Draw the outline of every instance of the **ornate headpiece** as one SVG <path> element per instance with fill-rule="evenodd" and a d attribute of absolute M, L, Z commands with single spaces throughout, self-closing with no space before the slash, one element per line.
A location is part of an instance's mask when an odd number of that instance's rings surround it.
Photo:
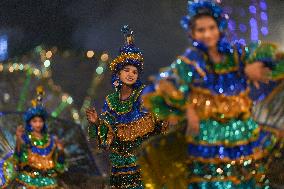
<path fill-rule="evenodd" d="M 132 65 L 136 67 L 140 71 L 144 70 L 143 69 L 143 61 L 144 61 L 142 52 L 138 49 L 140 48 L 135 47 L 134 42 L 134 37 L 133 30 L 130 29 L 128 25 L 124 25 L 121 30 L 124 35 L 125 39 L 125 44 L 119 51 L 119 55 L 111 62 L 110 67 L 111 71 L 116 73 L 117 72 L 121 70 L 125 65 Z"/>
<path fill-rule="evenodd" d="M 220 31 L 224 31 L 227 27 L 227 21 L 228 23 L 226 16 L 223 11 L 223 10 L 220 6 L 215 3 L 211 1 L 203 0 L 195 0 L 194 2 L 192 1 L 188 1 L 188 15 L 183 17 L 182 21 L 181 19 L 181 24 L 183 28 L 187 31 L 190 29 L 192 18 L 199 14 L 209 14 L 216 19 Z"/>
<path fill-rule="evenodd" d="M 42 86 L 38 86 L 36 90 L 37 91 L 37 95 L 36 99 L 32 100 L 32 107 L 27 110 L 24 115 L 24 119 L 27 125 L 29 125 L 29 121 L 34 117 L 37 116 L 41 117 L 45 120 L 47 117 L 47 113 L 43 105 L 43 101 L 44 91 Z"/>

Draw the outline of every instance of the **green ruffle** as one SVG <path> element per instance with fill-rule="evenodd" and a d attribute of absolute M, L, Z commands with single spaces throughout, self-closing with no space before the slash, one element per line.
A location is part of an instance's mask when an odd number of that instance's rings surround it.
<path fill-rule="evenodd" d="M 176 117 L 181 120 L 183 119 L 185 111 L 181 109 L 183 108 L 176 108 L 168 104 L 163 96 L 155 95 L 148 98 L 151 98 L 149 99 L 151 106 L 149 109 L 160 119 L 163 120 L 167 119 L 170 117 Z M 168 98 L 171 104 L 180 106 L 181 107 L 185 105 L 185 99 L 180 100 L 176 100 L 171 98 Z"/>
<path fill-rule="evenodd" d="M 220 72 L 224 72 L 229 71 L 234 68 L 236 68 L 236 66 L 238 66 L 234 59 L 233 55 L 229 54 L 231 55 L 226 55 L 225 58 L 225 60 L 219 63 L 215 64 L 213 64 L 214 68 L 214 70 L 216 73 Z M 209 68 L 208 68 L 209 70 L 211 69 Z"/>
<path fill-rule="evenodd" d="M 57 182 L 55 178 L 49 177 L 44 177 L 40 175 L 37 176 L 33 178 L 28 175 L 23 173 L 19 173 L 18 177 L 17 177 L 20 182 L 25 183 L 25 185 L 33 187 L 44 187 L 53 186 L 57 185 Z"/>
<path fill-rule="evenodd" d="M 126 157 L 115 153 L 111 153 L 110 155 L 110 159 L 112 163 L 112 166 L 125 166 L 136 163 L 137 161 L 137 156 L 134 155 Z"/>
<path fill-rule="evenodd" d="M 253 43 L 249 45 L 250 57 L 249 55 L 248 62 L 251 63 L 252 63 L 256 61 L 265 60 L 269 60 L 267 59 L 273 60 L 275 59 L 275 55 L 277 51 L 277 46 L 273 44 L 269 43 L 264 43 L 260 44 L 256 43 Z"/>
<path fill-rule="evenodd" d="M 272 71 L 272 79 L 276 80 L 279 79 L 283 79 L 284 77 L 284 60 L 280 60 L 276 65 L 274 69 Z"/>
<path fill-rule="evenodd" d="M 199 136 L 195 138 L 198 141 L 205 141 L 205 142 L 213 144 L 217 142 L 225 142 L 229 144 L 241 141 L 245 141 L 250 139 L 256 135 L 255 131 L 258 127 L 257 123 L 251 118 L 244 121 L 235 119 L 233 119 L 226 123 L 222 123 L 215 120 L 210 119 L 208 120 L 202 120 L 201 119 Z"/>

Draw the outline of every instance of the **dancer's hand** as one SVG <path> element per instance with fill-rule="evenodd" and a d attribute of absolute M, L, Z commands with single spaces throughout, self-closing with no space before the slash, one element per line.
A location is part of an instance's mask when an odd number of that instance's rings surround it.
<path fill-rule="evenodd" d="M 55 142 L 56 146 L 59 151 L 63 151 L 64 150 L 64 146 L 63 142 L 56 137 L 55 138 Z"/>
<path fill-rule="evenodd" d="M 22 137 L 25 131 L 23 126 L 21 125 L 19 125 L 16 130 L 16 138 L 18 142 L 22 143 L 23 142 Z"/>
<path fill-rule="evenodd" d="M 98 115 L 95 109 L 96 108 L 88 108 L 86 111 L 87 118 L 90 123 L 95 124 L 98 120 Z"/>
<path fill-rule="evenodd" d="M 245 74 L 247 75 L 248 79 L 252 81 L 255 87 L 258 88 L 260 87 L 259 82 L 268 83 L 270 79 L 271 71 L 269 68 L 265 67 L 263 63 L 261 62 L 255 62 L 251 64 L 247 64 L 245 68 Z"/>
<path fill-rule="evenodd" d="M 199 134 L 200 120 L 198 115 L 193 106 L 189 105 L 187 109 L 186 116 L 187 114 L 187 128 L 186 135 L 197 135 Z"/>

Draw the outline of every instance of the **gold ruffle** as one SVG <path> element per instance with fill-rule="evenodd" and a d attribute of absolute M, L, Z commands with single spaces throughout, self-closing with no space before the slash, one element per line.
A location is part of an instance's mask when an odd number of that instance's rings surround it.
<path fill-rule="evenodd" d="M 187 57 L 183 56 L 179 56 L 178 59 L 179 59 L 185 63 L 189 65 L 191 65 L 195 68 L 197 72 L 201 77 L 205 77 L 206 76 L 206 72 L 198 65 L 196 61 L 189 60 Z"/>
<path fill-rule="evenodd" d="M 53 154 L 55 149 L 55 145 L 48 155 L 44 156 L 34 153 L 30 150 L 28 150 L 28 163 L 26 163 L 30 166 L 40 170 L 46 170 L 51 169 L 55 167 L 55 163 L 53 159 Z"/>
<path fill-rule="evenodd" d="M 126 59 L 132 59 L 137 60 L 141 62 L 143 65 L 144 58 L 143 60 L 142 54 L 132 53 L 123 53 L 117 57 L 111 62 L 110 67 L 111 71 L 115 71 L 116 66 L 121 63 L 124 63 Z"/>
<path fill-rule="evenodd" d="M 114 173 L 110 174 L 114 176 L 123 175 L 131 175 L 141 171 L 142 170 L 138 169 L 134 171 L 122 172 Z"/>
<path fill-rule="evenodd" d="M 137 163 L 131 163 L 133 164 L 119 166 L 112 165 L 112 167 L 119 168 L 126 168 L 133 167 L 137 166 Z"/>
<path fill-rule="evenodd" d="M 111 188 L 116 189 L 121 189 L 134 188 L 141 185 L 139 184 L 141 183 L 134 183 L 130 185 L 124 185 L 120 187 L 116 186 L 110 186 Z M 137 179 L 137 181 L 140 181 L 142 179 Z"/>
<path fill-rule="evenodd" d="M 247 119 L 251 116 L 251 111 L 252 102 L 248 95 L 249 90 L 242 92 L 238 95 L 232 96 L 218 95 L 214 95 L 208 90 L 203 88 L 191 87 L 191 92 L 189 98 L 189 103 L 194 105 L 196 111 L 198 115 L 201 120 L 213 119 L 217 120 L 221 122 L 225 122 L 228 120 L 235 118 Z"/>
<path fill-rule="evenodd" d="M 155 119 L 153 115 L 151 114 L 146 114 L 145 116 L 136 121 L 131 122 L 126 124 L 120 124 L 116 125 L 117 129 L 117 137 L 122 141 L 133 141 L 139 137 L 142 137 L 147 134 L 155 130 Z"/>

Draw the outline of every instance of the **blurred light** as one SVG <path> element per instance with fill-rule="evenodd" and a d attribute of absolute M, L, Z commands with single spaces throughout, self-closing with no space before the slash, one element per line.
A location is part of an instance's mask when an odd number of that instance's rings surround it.
<path fill-rule="evenodd" d="M 41 53 L 42 49 L 43 50 L 41 46 L 37 46 L 35 49 L 35 50 L 37 53 Z"/>
<path fill-rule="evenodd" d="M 100 75 L 102 74 L 104 70 L 103 67 L 99 67 L 96 69 L 96 73 Z"/>
<path fill-rule="evenodd" d="M 53 54 L 52 55 L 52 51 L 47 51 L 46 54 L 46 58 L 50 59 L 51 58 Z"/>
<path fill-rule="evenodd" d="M 79 119 L 79 114 L 76 112 L 74 114 L 73 112 L 73 117 L 76 121 L 77 120 Z"/>
<path fill-rule="evenodd" d="M 0 61 L 3 61 L 7 59 L 8 57 L 8 37 L 6 35 L 2 35 L 1 37 L 0 35 Z"/>
<path fill-rule="evenodd" d="M 66 100 L 66 101 L 68 104 L 72 104 L 73 103 L 73 99 L 70 95 Z"/>
<path fill-rule="evenodd" d="M 35 69 L 33 73 L 37 76 L 41 73 L 40 72 L 38 69 Z"/>
<path fill-rule="evenodd" d="M 246 43 L 245 39 L 242 39 L 242 37 L 239 41 L 240 44 L 245 45 L 246 45 Z"/>
<path fill-rule="evenodd" d="M 262 20 L 267 21 L 268 19 L 267 13 L 265 12 L 261 12 L 261 18 Z"/>
<path fill-rule="evenodd" d="M 249 9 L 250 13 L 255 14 L 256 14 L 256 7 L 252 5 L 248 7 L 250 8 Z"/>
<path fill-rule="evenodd" d="M 45 60 L 44 63 L 44 65 L 46 68 L 50 66 L 51 64 L 50 60 Z"/>
<path fill-rule="evenodd" d="M 258 39 L 258 27 L 257 22 L 255 18 L 251 18 L 250 20 L 251 32 L 251 40 L 254 41 L 258 41 L 259 37 Z"/>
<path fill-rule="evenodd" d="M 8 93 L 4 93 L 4 100 L 5 102 L 9 101 L 10 97 L 10 95 Z"/>
<path fill-rule="evenodd" d="M 13 63 L 13 67 L 16 71 L 18 68 L 18 64 L 17 63 Z"/>
<path fill-rule="evenodd" d="M 224 15 L 226 19 L 229 19 L 230 18 L 228 14 L 226 14 Z"/>
<path fill-rule="evenodd" d="M 110 56 L 106 53 L 105 53 L 101 55 L 101 60 L 105 62 L 108 61 L 109 57 Z"/>
<path fill-rule="evenodd" d="M 268 36 L 269 31 L 268 33 L 268 28 L 266 27 L 262 27 L 261 30 L 262 34 L 266 36 L 267 34 Z"/>
<path fill-rule="evenodd" d="M 66 94 L 62 95 L 62 101 L 65 102 L 67 101 L 68 97 L 68 96 L 69 95 Z"/>
<path fill-rule="evenodd" d="M 94 51 L 90 50 L 89 51 L 88 50 L 86 54 L 88 58 L 92 58 L 94 55 L 95 54 Z"/>
<path fill-rule="evenodd" d="M 263 10 L 267 10 L 267 5 L 265 1 L 261 1 L 260 4 L 260 8 Z"/>
<path fill-rule="evenodd" d="M 3 64 L 0 64 L 0 71 L 3 71 L 4 67 Z"/>
<path fill-rule="evenodd" d="M 11 65 L 9 68 L 9 72 L 13 72 L 14 70 L 14 69 Z"/>
<path fill-rule="evenodd" d="M 51 113 L 52 117 L 57 117 L 58 115 L 58 113 L 54 112 Z"/>
<path fill-rule="evenodd" d="M 24 69 L 24 65 L 22 64 L 20 64 L 19 67 L 20 70 L 23 70 Z"/>

